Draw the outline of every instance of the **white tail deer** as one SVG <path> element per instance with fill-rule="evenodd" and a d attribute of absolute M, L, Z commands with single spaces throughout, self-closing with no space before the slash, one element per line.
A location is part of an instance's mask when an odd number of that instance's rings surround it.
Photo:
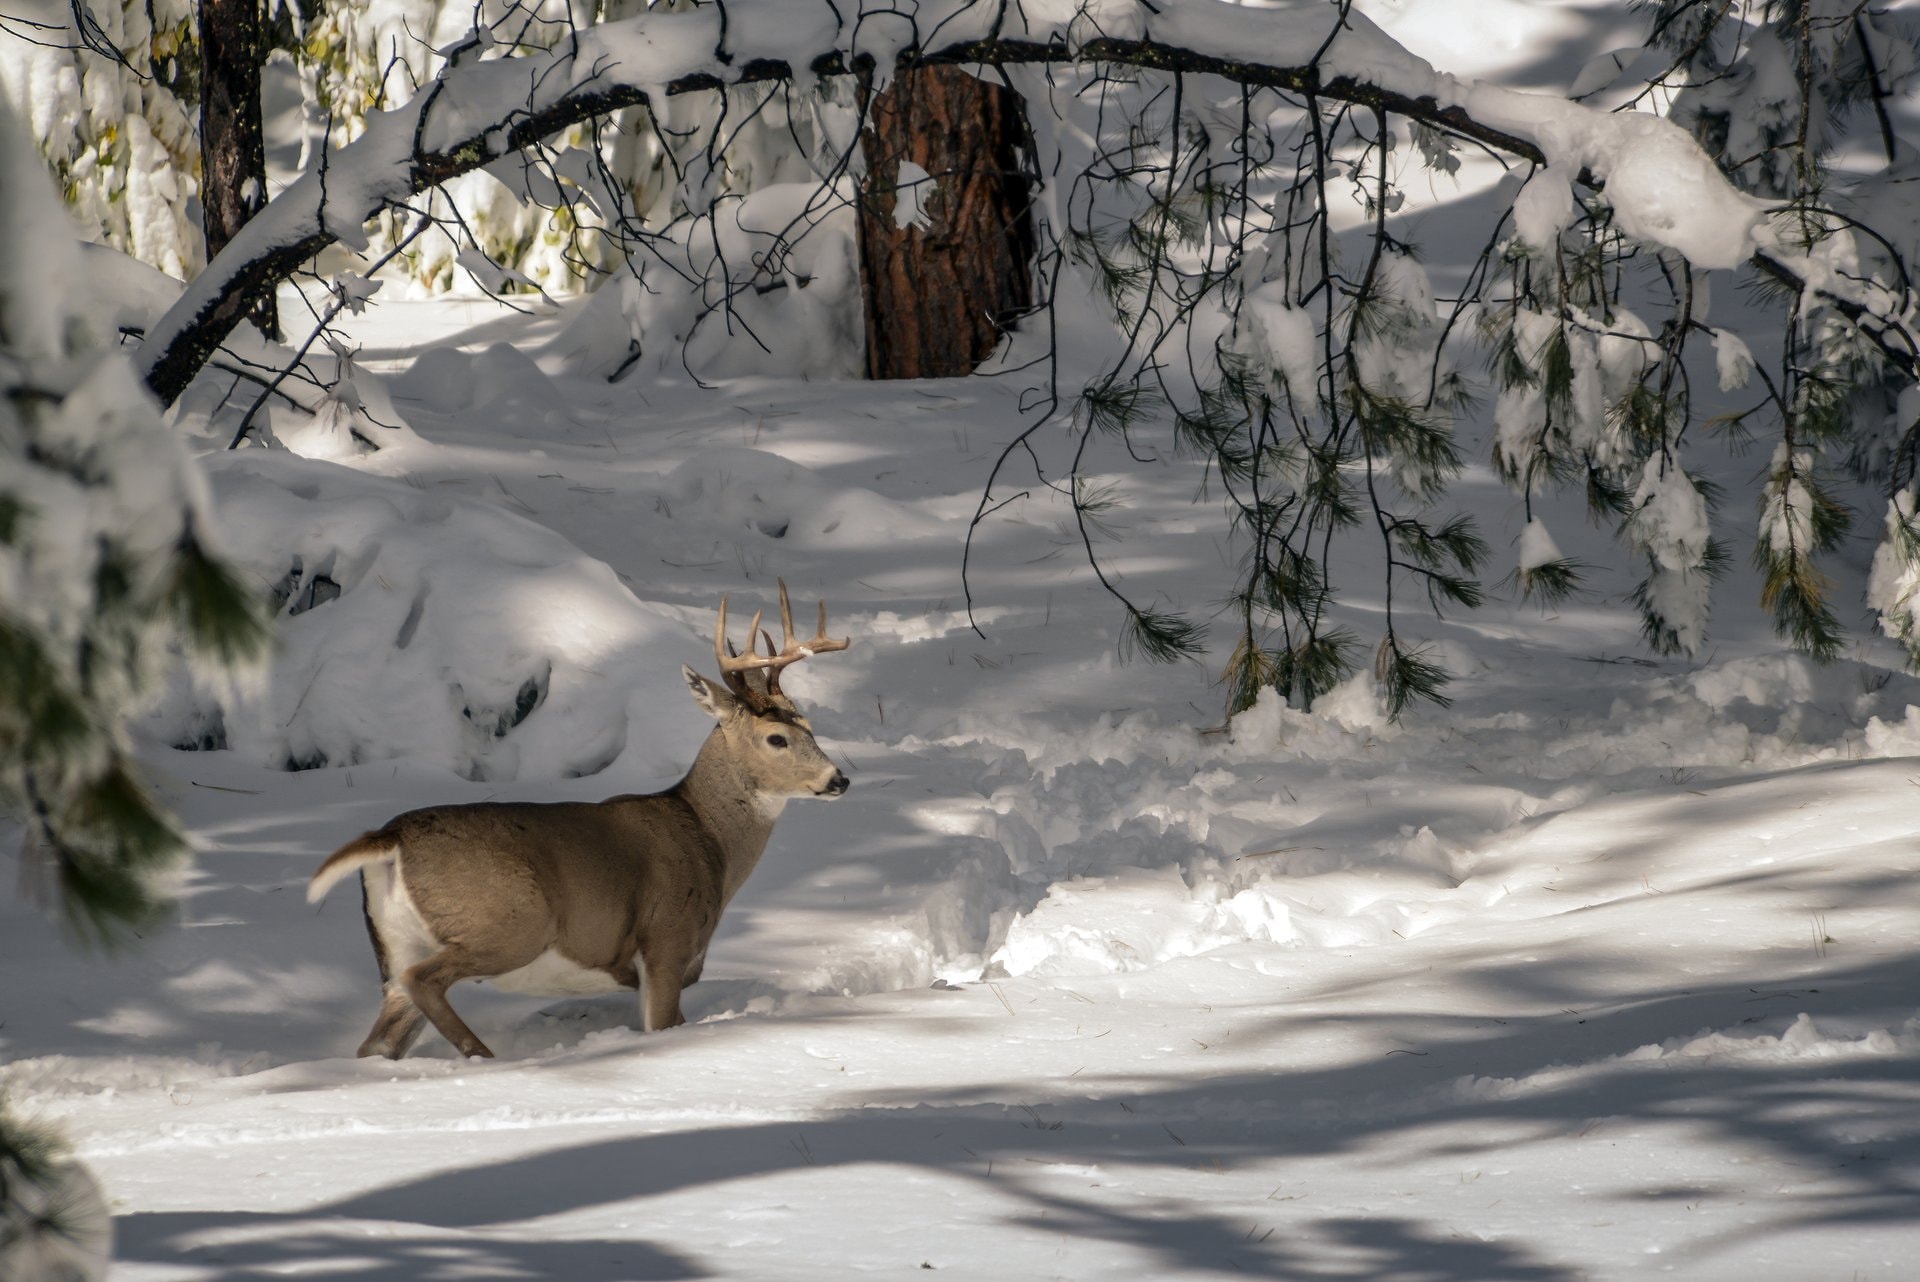
<path fill-rule="evenodd" d="M 491 1057 L 491 1052 L 447 1002 L 448 987 L 463 979 L 483 978 L 506 990 L 541 995 L 571 995 L 641 989 L 644 1026 L 651 1031 L 682 1024 L 680 992 L 698 978 L 718 918 L 758 862 L 787 799 L 800 796 L 839 797 L 850 783 L 817 745 L 810 725 L 778 685 L 782 669 L 814 654 L 847 649 L 851 641 L 828 639 L 824 601 L 815 638 L 796 640 L 785 586 L 779 584 L 784 647 L 759 653 L 760 613 L 753 615 L 746 655 L 731 652 L 723 597 L 714 646 L 724 686 L 682 666 L 696 702 L 717 721 L 684 779 L 667 791 L 590 803 L 477 803 L 413 810 L 341 847 L 312 875 L 307 898 L 317 901 L 350 872 L 361 872 L 366 921 L 384 984 L 384 1002 L 359 1055 L 403 1056 L 428 1019 L 462 1055 Z"/>

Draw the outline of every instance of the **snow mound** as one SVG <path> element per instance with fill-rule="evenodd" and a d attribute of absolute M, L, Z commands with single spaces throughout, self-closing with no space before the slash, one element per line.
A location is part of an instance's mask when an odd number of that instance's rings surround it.
<path fill-rule="evenodd" d="M 660 261 L 649 259 L 580 302 L 549 350 L 563 359 L 569 372 L 605 378 L 638 365 L 642 370 L 717 379 L 745 375 L 785 375 L 812 379 L 857 377 L 862 366 L 863 328 L 851 206 L 818 209 L 819 184 L 810 181 L 770 184 L 730 202 L 725 218 L 679 221 L 650 246 Z M 688 283 L 726 278 L 723 265 L 734 266 L 735 287 L 727 290 Z M 749 275 L 741 264 L 756 264 Z"/>
<path fill-rule="evenodd" d="M 436 346 L 422 353 L 406 371 L 393 380 L 393 391 L 443 413 L 455 413 L 477 405 L 514 410 L 536 410 L 541 414 L 562 401 L 561 394 L 533 359 L 511 344 L 498 341 L 479 353 L 470 354 L 455 346 Z"/>
<path fill-rule="evenodd" d="M 420 354 L 405 371 L 394 378 L 393 387 L 397 394 L 444 412 L 455 412 L 470 407 L 475 400 L 471 382 L 474 372 L 474 357 L 456 346 L 445 345 L 430 348 Z"/>
<path fill-rule="evenodd" d="M 110 319 L 115 326 L 145 331 L 177 301 L 184 285 L 158 269 L 108 246 L 78 241 L 82 276 L 79 285 L 88 297 L 82 314 Z"/>
<path fill-rule="evenodd" d="M 1642 1059 L 1705 1058 L 1735 1062 L 1774 1062 L 1801 1059 L 1838 1059 L 1862 1054 L 1881 1055 L 1909 1052 L 1920 1047 L 1920 1017 L 1909 1020 L 1899 1032 L 1887 1029 L 1872 1029 L 1856 1039 L 1822 1033 L 1808 1013 L 1800 1012 L 1783 1034 L 1776 1036 L 1739 1029 L 1711 1031 L 1643 1047 L 1628 1058 Z"/>
<path fill-rule="evenodd" d="M 1513 1100 L 1567 1089 L 1572 1083 L 1591 1082 L 1603 1071 L 1625 1069 L 1668 1071 L 1700 1065 L 1753 1067 L 1811 1061 L 1843 1062 L 1865 1058 L 1910 1054 L 1920 1047 L 1920 1016 L 1907 1019 L 1899 1029 L 1872 1028 L 1855 1037 L 1820 1029 L 1808 1012 L 1799 1012 L 1778 1035 L 1747 1028 L 1702 1030 L 1694 1034 L 1647 1044 L 1625 1054 L 1582 1063 L 1552 1065 L 1520 1077 L 1462 1077 L 1442 1093 L 1458 1101 Z"/>
<path fill-rule="evenodd" d="M 769 452 L 740 447 L 709 450 L 677 467 L 666 479 L 663 494 L 677 519 L 708 522 L 733 534 L 744 528 L 803 549 L 890 545 L 897 542 L 938 536 L 948 531 L 945 526 L 901 504 L 866 489 L 834 486 L 808 468 Z"/>
<path fill-rule="evenodd" d="M 156 729 L 176 747 L 232 748 L 259 763 L 294 770 L 388 759 L 422 759 L 474 780 L 581 776 L 605 770 L 628 749 L 630 729 L 685 701 L 671 652 L 698 652 L 698 641 L 682 627 L 636 601 L 605 564 L 588 558 L 557 534 L 498 508 L 275 452 L 244 452 L 209 460 L 218 504 L 238 559 L 277 603 L 279 648 L 270 683 L 258 694 L 180 690 L 156 712 Z M 628 764 L 650 777 L 664 775 L 691 750 L 697 718 L 688 716 L 686 744 L 671 734 L 640 734 Z"/>
<path fill-rule="evenodd" d="M 1175 870 L 1133 870 L 1102 878 L 1086 878 L 1054 884 L 1042 903 L 1010 924 L 1005 942 L 993 958 L 1009 975 L 1062 975 L 1118 973 L 1145 968 L 1173 958 L 1193 955 L 1222 943 L 1213 910 L 1188 898 L 1187 888 Z M 1275 939 L 1271 929 L 1280 928 L 1279 941 L 1287 938 L 1284 916 L 1261 923 L 1266 938 Z"/>
<path fill-rule="evenodd" d="M 1041 903 L 1007 923 L 1005 939 L 988 963 L 1012 975 L 1054 976 L 1126 973 L 1240 944 L 1276 944 L 1317 949 L 1371 947 L 1409 939 L 1438 925 L 1458 920 L 1487 898 L 1481 894 L 1453 895 L 1451 878 L 1439 877 L 1423 864 L 1445 861 L 1450 852 L 1429 828 L 1402 842 L 1400 868 L 1381 862 L 1368 867 L 1367 852 L 1355 852 L 1356 869 L 1273 877 L 1200 860 L 1186 876 L 1178 868 L 1127 868 L 1112 874 L 1053 883 Z"/>

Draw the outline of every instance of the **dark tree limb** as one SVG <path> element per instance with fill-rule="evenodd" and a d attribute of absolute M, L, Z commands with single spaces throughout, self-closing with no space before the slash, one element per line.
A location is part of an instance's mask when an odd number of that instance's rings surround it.
<path fill-rule="evenodd" d="M 335 240 L 359 241 L 362 224 L 383 209 L 582 122 L 650 102 L 652 94 L 678 95 L 795 77 L 796 63 L 812 78 L 873 72 L 872 55 L 828 49 L 807 60 L 752 54 L 736 12 L 728 46 L 737 61 L 725 67 L 710 58 L 720 42 L 716 10 L 707 6 L 689 11 L 658 11 L 588 30 L 552 53 L 466 65 L 448 70 L 410 104 L 370 120 L 366 135 L 333 155 L 329 170 L 303 175 L 242 230 L 151 332 L 140 357 L 148 385 L 165 404 L 178 398 L 256 298 Z M 897 71 L 930 65 L 1072 64 L 1093 61 L 1173 72 L 1216 75 L 1239 83 L 1396 114 L 1541 165 L 1548 157 L 1536 141 L 1482 121 L 1435 93 L 1413 94 L 1349 74 L 1326 75 L 1319 60 L 1289 66 L 1160 43 L 1150 36 L 1098 35 L 1072 42 L 1063 30 L 1029 40 L 997 34 L 1014 22 L 1010 0 L 969 17 L 976 35 L 899 52 Z M 1243 9 L 1209 0 L 1166 0 L 1159 9 L 1184 14 L 1203 8 L 1219 46 L 1288 49 L 1318 46 L 1338 53 L 1350 32 L 1323 39 L 1339 11 Z M 703 49 L 702 62 L 665 76 L 657 62 L 629 69 L 620 57 L 640 31 L 663 33 L 657 47 Z M 1369 26 L 1355 35 L 1372 55 L 1396 54 L 1416 84 L 1454 85 Z M 1920 360 L 1883 324 L 1862 326 L 1901 369 L 1920 375 Z M 1805 284 L 1787 257 L 1761 249 L 1753 265 L 1777 278 Z M 342 171 L 372 155 L 385 164 L 346 182 Z M 841 23 L 821 22 L 813 38 L 824 43 L 840 38 Z M 476 108 L 476 102 L 515 103 L 497 116 Z M 1833 300 L 1866 315 L 1866 305 L 1836 294 Z"/>

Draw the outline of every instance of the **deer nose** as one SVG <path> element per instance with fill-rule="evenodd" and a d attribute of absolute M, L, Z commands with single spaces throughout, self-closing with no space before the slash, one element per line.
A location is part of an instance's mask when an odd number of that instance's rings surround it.
<path fill-rule="evenodd" d="M 845 793 L 850 787 L 850 780 L 842 773 L 837 771 L 825 788 L 822 795 L 829 797 L 838 797 Z"/>

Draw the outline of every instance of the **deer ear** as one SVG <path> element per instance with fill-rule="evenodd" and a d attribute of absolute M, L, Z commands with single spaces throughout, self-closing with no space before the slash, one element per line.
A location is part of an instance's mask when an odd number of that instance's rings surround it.
<path fill-rule="evenodd" d="M 723 720 L 733 711 L 737 701 L 729 691 L 707 679 L 689 666 L 683 665 L 682 672 L 696 703 L 716 721 Z"/>

